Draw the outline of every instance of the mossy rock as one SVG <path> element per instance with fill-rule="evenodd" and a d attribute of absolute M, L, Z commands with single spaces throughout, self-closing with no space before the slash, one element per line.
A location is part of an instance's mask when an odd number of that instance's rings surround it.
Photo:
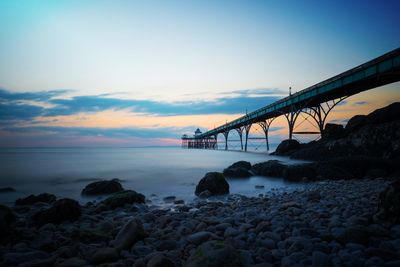
<path fill-rule="evenodd" d="M 132 190 L 127 190 L 119 192 L 113 194 L 106 199 L 101 202 L 101 204 L 103 204 L 109 208 L 114 209 L 118 207 L 122 207 L 126 205 L 127 204 L 140 203 L 144 203 L 145 201 L 145 196 Z"/>

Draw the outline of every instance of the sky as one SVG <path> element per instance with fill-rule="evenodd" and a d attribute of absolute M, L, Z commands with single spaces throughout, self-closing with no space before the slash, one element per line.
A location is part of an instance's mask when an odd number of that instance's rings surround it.
<path fill-rule="evenodd" d="M 257 1 L 187 1 L 61 0 L 55 1 L 1 0 L 0 5 L 0 147 L 77 146 L 133 146 L 178 145 L 181 135 L 193 133 L 197 127 L 205 131 L 287 96 L 289 87 L 296 92 L 399 47 L 400 43 L 399 1 L 337 1 Z M 366 114 L 375 109 L 400 100 L 400 83 L 396 83 L 359 94 L 346 100 L 330 114 L 327 121 L 344 124 L 354 114 Z M 281 117 L 271 125 L 271 136 L 273 143 L 287 138 L 287 126 Z M 301 124 L 302 129 L 311 129 L 313 125 Z M 252 134 L 257 135 L 256 126 Z"/>

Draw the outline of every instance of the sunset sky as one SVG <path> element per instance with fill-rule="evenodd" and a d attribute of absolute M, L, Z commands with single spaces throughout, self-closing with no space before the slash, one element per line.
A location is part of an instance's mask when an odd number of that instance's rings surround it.
<path fill-rule="evenodd" d="M 192 134 L 197 127 L 205 131 L 287 96 L 289 86 L 296 92 L 399 47 L 400 43 L 400 1 L 256 1 L 128 1 L 76 0 L 60 1 L 1 0 L 0 5 L 0 147 L 75 146 L 142 146 L 179 144 L 181 134 Z M 400 82 L 358 94 L 348 99 L 328 117 L 328 121 L 344 124 L 354 114 L 365 114 L 375 109 L 400 100 Z M 281 118 L 271 125 L 271 142 L 279 142 L 287 137 L 287 126 Z M 313 126 L 304 124 L 303 129 Z"/>

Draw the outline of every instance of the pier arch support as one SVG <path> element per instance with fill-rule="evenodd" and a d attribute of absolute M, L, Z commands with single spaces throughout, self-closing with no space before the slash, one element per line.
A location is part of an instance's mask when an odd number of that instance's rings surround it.
<path fill-rule="evenodd" d="M 276 117 L 272 117 L 274 118 L 269 118 L 259 122 L 258 123 L 261 127 L 263 130 L 265 135 L 265 139 L 266 143 L 267 151 L 269 151 L 269 142 L 268 138 L 269 130 L 270 126 Z"/>

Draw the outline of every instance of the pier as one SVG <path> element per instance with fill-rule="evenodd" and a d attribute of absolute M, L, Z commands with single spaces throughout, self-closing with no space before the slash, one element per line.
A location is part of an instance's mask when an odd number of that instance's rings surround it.
<path fill-rule="evenodd" d="M 265 135 L 265 142 L 267 150 L 269 150 L 268 134 L 270 125 L 277 117 L 282 116 L 286 117 L 288 128 L 288 138 L 292 139 L 294 134 L 321 134 L 324 128 L 327 117 L 334 107 L 347 98 L 353 95 L 381 86 L 400 81 L 400 48 L 396 49 L 342 73 L 293 94 L 290 93 L 289 96 L 263 107 L 225 124 L 203 133 L 202 134 L 198 128 L 194 136 L 182 135 L 182 147 L 187 148 L 210 149 L 218 149 L 217 137 L 221 133 L 225 140 L 225 150 L 228 150 L 229 134 L 232 130 L 238 132 L 241 150 L 247 151 L 250 130 L 254 124 L 259 124 Z M 312 119 L 318 127 L 318 132 L 294 132 L 295 125 L 301 113 Z"/>

